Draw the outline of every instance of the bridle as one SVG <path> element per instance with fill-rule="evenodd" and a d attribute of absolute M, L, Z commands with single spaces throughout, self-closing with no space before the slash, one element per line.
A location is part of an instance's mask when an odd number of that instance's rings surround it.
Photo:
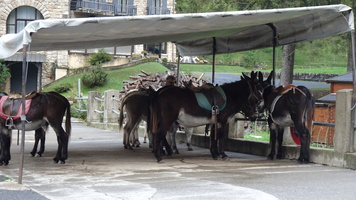
<path fill-rule="evenodd" d="M 261 90 L 260 92 L 257 87 L 254 83 L 255 80 L 251 79 L 252 80 L 247 80 L 247 82 L 249 90 L 249 95 L 247 99 L 247 102 L 243 105 L 242 106 L 241 111 L 243 115 L 247 118 L 250 117 L 245 114 L 248 113 L 252 110 L 254 110 L 255 115 L 256 114 L 258 113 L 256 109 L 257 109 L 257 106 L 255 105 L 259 105 L 261 101 L 263 101 Z"/>

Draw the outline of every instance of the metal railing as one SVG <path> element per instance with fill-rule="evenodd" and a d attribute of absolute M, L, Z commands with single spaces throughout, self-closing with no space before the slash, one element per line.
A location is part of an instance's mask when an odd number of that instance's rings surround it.
<path fill-rule="evenodd" d="M 115 11 L 115 4 L 103 2 L 97 2 L 85 0 L 78 0 L 77 2 L 76 9 L 90 10 L 92 11 L 109 12 L 114 13 Z"/>
<path fill-rule="evenodd" d="M 133 16 L 137 15 L 137 6 L 133 5 L 119 4 L 103 2 L 99 2 L 87 0 L 77 0 L 77 2 L 74 10 L 87 10 L 89 11 L 111 13 L 115 15 Z"/>
<path fill-rule="evenodd" d="M 115 13 L 113 14 L 117 15 L 128 16 L 136 16 L 137 14 L 137 6 L 133 5 L 126 5 L 119 4 L 116 6 Z"/>
<path fill-rule="evenodd" d="M 161 15 L 170 14 L 171 12 L 169 8 L 165 7 L 158 7 L 148 6 L 147 9 L 147 15 Z"/>

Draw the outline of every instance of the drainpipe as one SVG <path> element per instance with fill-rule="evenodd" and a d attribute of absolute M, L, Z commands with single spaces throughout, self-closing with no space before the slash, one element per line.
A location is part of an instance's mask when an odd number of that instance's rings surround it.
<path fill-rule="evenodd" d="M 352 48 L 351 46 L 352 54 L 352 68 L 353 86 L 352 94 L 351 107 L 351 116 L 350 137 L 350 142 L 349 149 L 351 153 L 354 152 L 354 147 L 353 149 L 354 144 L 354 140 L 355 122 L 355 114 L 356 96 L 356 77 L 355 72 L 356 74 L 355 59 L 355 30 L 353 30 L 349 33 L 351 33 L 351 42 Z"/>

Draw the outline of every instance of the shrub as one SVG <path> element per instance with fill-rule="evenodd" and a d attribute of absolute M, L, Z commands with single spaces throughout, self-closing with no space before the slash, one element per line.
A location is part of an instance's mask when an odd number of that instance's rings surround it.
<path fill-rule="evenodd" d="M 72 84 L 68 83 L 65 83 L 61 84 L 61 85 L 54 88 L 54 91 L 58 93 L 63 93 L 68 91 L 72 88 Z"/>
<path fill-rule="evenodd" d="M 12 76 L 11 75 L 8 66 L 7 68 L 4 62 L 4 60 L 0 59 L 0 85 L 5 85 L 8 77 Z"/>
<path fill-rule="evenodd" d="M 109 75 L 101 68 L 103 67 L 94 67 L 90 73 L 85 73 L 82 78 L 82 82 L 86 87 L 91 88 L 92 88 L 96 86 L 101 86 L 105 85 L 107 79 L 107 75 Z"/>
<path fill-rule="evenodd" d="M 162 58 L 162 62 L 167 62 L 169 60 L 166 58 Z"/>
<path fill-rule="evenodd" d="M 112 56 L 103 49 L 100 49 L 98 52 L 93 54 L 89 56 L 89 63 L 92 65 L 101 65 L 102 63 L 110 61 L 112 58 Z"/>
<path fill-rule="evenodd" d="M 71 117 L 82 119 L 84 121 L 86 120 L 87 116 L 87 112 L 83 111 L 80 110 L 85 108 L 81 107 L 83 108 L 78 108 L 78 106 L 76 105 L 73 106 L 71 106 Z M 86 105 L 84 105 L 85 107 L 86 110 Z"/>

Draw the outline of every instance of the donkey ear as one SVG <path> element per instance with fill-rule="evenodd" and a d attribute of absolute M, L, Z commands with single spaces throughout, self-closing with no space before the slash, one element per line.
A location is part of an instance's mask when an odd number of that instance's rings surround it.
<path fill-rule="evenodd" d="M 257 71 L 256 73 L 253 71 L 251 71 L 250 77 L 252 78 L 250 79 L 255 79 L 257 76 Z"/>
<path fill-rule="evenodd" d="M 241 79 L 249 79 L 251 78 L 244 73 L 242 73 L 243 78 L 242 76 Z"/>
<path fill-rule="evenodd" d="M 263 73 L 262 72 L 258 72 L 258 78 L 260 83 L 264 82 L 263 81 Z"/>
<path fill-rule="evenodd" d="M 268 77 L 266 81 L 271 84 L 272 76 L 273 78 L 274 71 L 272 70 Z"/>

